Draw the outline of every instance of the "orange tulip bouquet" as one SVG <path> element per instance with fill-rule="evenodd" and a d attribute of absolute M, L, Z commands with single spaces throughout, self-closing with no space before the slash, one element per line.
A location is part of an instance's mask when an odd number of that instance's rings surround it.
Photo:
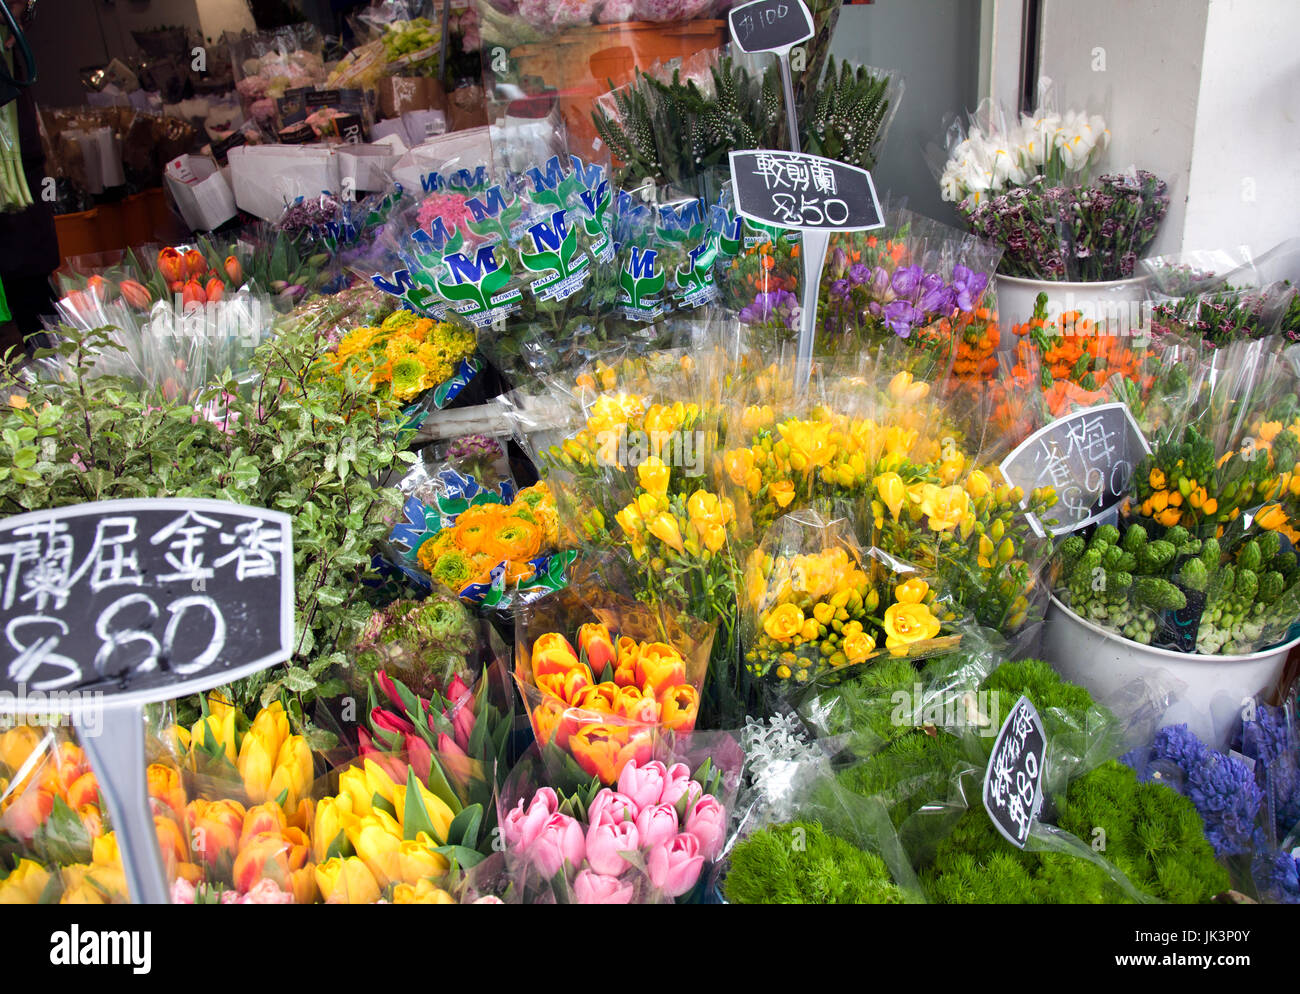
<path fill-rule="evenodd" d="M 153 759 L 147 770 L 149 797 L 165 869 L 176 893 L 193 894 L 198 885 L 229 903 L 290 903 L 316 900 L 316 888 L 308 865 L 314 757 L 303 736 L 290 733 L 288 717 L 278 701 L 260 711 L 253 721 L 215 696 L 205 704 L 205 713 L 191 729 L 174 727 L 150 746 Z M 0 903 L 123 903 L 129 898 L 115 836 L 95 776 L 81 747 L 61 730 L 20 725 L 0 734 L 0 796 L 0 850 L 19 870 L 0 884 Z"/>
<path fill-rule="evenodd" d="M 223 261 L 207 258 L 198 248 L 160 250 L 157 271 L 144 283 L 120 275 L 137 268 L 129 255 L 115 278 L 98 274 L 89 276 L 83 289 L 67 291 L 56 303 L 59 325 L 49 329 L 58 347 L 60 327 L 73 329 L 80 341 L 89 337 L 95 349 L 95 373 L 125 378 L 166 399 L 196 402 L 223 372 L 230 371 L 232 381 L 245 390 L 252 378 L 249 369 L 256 346 L 271 336 L 277 315 L 268 294 L 243 281 L 240 261 L 232 255 Z M 198 414 L 220 424 L 226 407 L 222 394 L 206 399 Z M 62 374 L 65 358 L 58 354 L 41 358 L 39 367 L 53 377 Z M 180 275 L 169 281 L 162 272 Z"/>
<path fill-rule="evenodd" d="M 587 600 L 568 589 L 517 614 L 515 679 L 528 709 L 534 732 L 548 765 L 576 776 L 597 777 L 606 784 L 614 782 L 627 762 L 649 760 L 660 738 L 694 730 L 716 625 L 701 623 L 680 612 L 596 589 L 602 579 L 594 576 L 581 581 Z"/>

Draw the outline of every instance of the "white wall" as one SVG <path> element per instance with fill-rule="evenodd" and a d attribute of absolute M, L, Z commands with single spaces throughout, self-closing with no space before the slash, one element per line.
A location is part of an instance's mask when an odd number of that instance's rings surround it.
<path fill-rule="evenodd" d="M 1108 167 L 1140 166 L 1161 175 L 1170 184 L 1171 208 L 1151 254 L 1245 246 L 1255 255 L 1300 232 L 1300 4 L 1291 0 L 1044 0 L 1039 70 L 1062 84 L 1064 99 L 1104 113 L 1113 136 Z"/>
<path fill-rule="evenodd" d="M 1182 239 L 1187 250 L 1247 245 L 1255 257 L 1283 240 L 1300 235 L 1300 6 L 1292 0 L 1210 0 L 1189 187 L 1189 200 Z"/>
<path fill-rule="evenodd" d="M 1197 101 L 1206 31 L 1208 0 L 1044 0 L 1039 55 L 1039 72 L 1056 82 L 1063 106 L 1086 108 L 1104 115 L 1111 133 L 1111 146 L 1104 166 L 1115 171 L 1132 165 L 1154 172 L 1168 183 L 1172 203 L 1150 254 L 1177 252 L 1182 244 L 1197 115 Z"/>

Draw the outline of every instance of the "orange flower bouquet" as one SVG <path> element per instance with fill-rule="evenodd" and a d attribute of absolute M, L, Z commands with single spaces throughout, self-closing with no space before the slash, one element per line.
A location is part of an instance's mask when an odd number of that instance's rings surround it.
<path fill-rule="evenodd" d="M 603 606 L 588 606 L 568 591 L 542 602 L 546 608 L 516 622 L 516 681 L 527 705 L 535 736 L 550 764 L 575 764 L 584 774 L 612 784 L 628 761 L 644 762 L 650 759 L 660 735 L 694 730 L 715 627 L 617 596 L 605 599 Z M 574 626 L 569 618 L 587 619 Z"/>

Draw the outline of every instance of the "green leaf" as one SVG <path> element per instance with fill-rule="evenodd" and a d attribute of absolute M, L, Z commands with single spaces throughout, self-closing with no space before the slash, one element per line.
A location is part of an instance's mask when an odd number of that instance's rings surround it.
<path fill-rule="evenodd" d="M 423 800 L 418 779 L 413 768 L 408 768 L 408 777 L 405 798 L 405 806 L 402 823 L 404 840 L 414 840 L 422 831 L 440 844 L 444 844 L 448 841 L 441 838 L 435 829 Z"/>
<path fill-rule="evenodd" d="M 477 803 L 466 807 L 453 819 L 448 831 L 448 843 L 462 845 L 472 849 L 477 849 L 478 833 L 483 817 L 483 807 Z"/>

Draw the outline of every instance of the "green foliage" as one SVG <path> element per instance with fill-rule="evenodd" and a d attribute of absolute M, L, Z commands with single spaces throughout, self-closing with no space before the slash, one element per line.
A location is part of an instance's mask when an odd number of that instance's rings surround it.
<path fill-rule="evenodd" d="M 253 386 L 241 386 L 228 370 L 217 379 L 208 401 L 220 397 L 225 412 L 217 425 L 197 414 L 193 407 L 172 402 L 119 379 L 94 375 L 97 352 L 116 347 L 102 330 L 83 333 L 63 328 L 64 342 L 37 357 L 61 356 L 65 372 L 62 380 L 34 382 L 24 408 L 6 408 L 0 416 L 0 434 L 8 465 L 0 469 L 0 513 L 9 514 L 99 500 L 151 497 L 209 498 L 284 511 L 293 517 L 295 586 L 296 650 L 288 664 L 265 671 L 229 687 L 237 703 L 248 710 L 281 696 L 298 724 L 330 666 L 341 662 L 371 611 L 360 582 L 377 542 L 387 534 L 386 518 L 400 505 L 400 492 L 374 485 L 399 464 L 411 460 L 396 403 L 373 394 L 365 377 L 334 375 L 325 364 L 327 343 L 305 322 L 287 322 L 279 334 L 260 345 L 252 358 Z M 0 376 L 17 377 L 13 367 L 0 362 Z"/>
<path fill-rule="evenodd" d="M 724 883 L 724 892 L 729 901 L 736 904 L 893 904 L 906 902 L 903 891 L 894 884 L 885 863 L 878 856 L 861 850 L 841 838 L 827 834 L 819 823 L 796 821 L 766 828 L 750 836 L 735 846 L 730 857 L 730 868 Z"/>
<path fill-rule="evenodd" d="M 973 738 L 907 728 L 868 760 L 845 769 L 837 777 L 840 788 L 878 798 L 887 806 L 900 837 L 920 864 L 921 882 L 929 900 L 946 903 L 1085 903 L 1130 901 L 1133 897 L 1104 866 L 1076 855 L 1016 850 L 996 831 L 978 799 L 978 781 L 994 739 L 980 738 L 972 755 Z M 1101 840 L 1101 857 L 1145 894 L 1169 902 L 1203 902 L 1229 887 L 1226 873 L 1215 861 L 1198 813 L 1190 802 L 1160 783 L 1139 784 L 1133 771 L 1110 760 L 1077 777 L 1052 794 L 1058 805 L 1054 822 L 1090 846 Z M 1086 689 L 1062 681 L 1050 665 L 1037 659 L 1000 665 L 982 682 L 980 690 L 996 692 L 1005 708 L 1024 694 L 1034 702 L 1047 728 L 1052 765 L 1089 767 L 1098 751 L 1108 747 L 1114 719 L 1095 704 Z M 936 840 L 920 810 L 925 805 L 950 800 L 960 782 L 968 805 L 948 834 Z"/>
<path fill-rule="evenodd" d="M 665 81 L 639 71 L 631 85 L 613 91 L 613 114 L 601 109 L 592 114 L 596 130 L 624 166 L 619 179 L 624 185 L 636 185 L 649 178 L 658 184 L 685 184 L 711 168 L 725 168 L 729 150 L 788 147 L 782 101 L 774 67 L 758 78 L 726 56 L 711 68 L 711 86 L 702 87 L 692 80 L 683 81 L 680 69 Z M 889 114 L 892 78 L 864 67 L 837 62 L 831 57 L 821 84 L 809 90 L 800 116 L 804 150 L 865 168 L 874 167 L 882 128 Z"/>

